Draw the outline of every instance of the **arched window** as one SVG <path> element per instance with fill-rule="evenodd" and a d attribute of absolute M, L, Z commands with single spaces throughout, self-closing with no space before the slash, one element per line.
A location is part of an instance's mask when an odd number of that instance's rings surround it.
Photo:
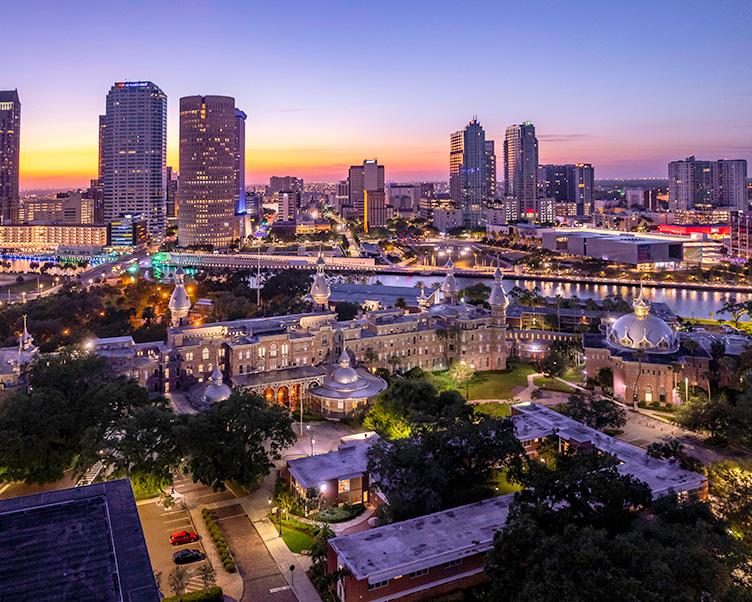
<path fill-rule="evenodd" d="M 210 353 L 208 348 L 204 348 L 202 352 L 202 359 L 204 360 L 208 360 L 210 356 Z"/>

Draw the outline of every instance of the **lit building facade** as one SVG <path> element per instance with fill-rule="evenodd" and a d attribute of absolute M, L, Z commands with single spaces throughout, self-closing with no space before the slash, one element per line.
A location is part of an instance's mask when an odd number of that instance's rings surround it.
<path fill-rule="evenodd" d="M 107 95 L 105 115 L 99 118 L 99 177 L 103 190 L 103 218 L 108 223 L 124 214 L 140 214 L 146 218 L 150 235 L 159 236 L 164 235 L 166 206 L 166 144 L 167 98 L 163 91 L 151 81 L 138 82 L 119 82 L 114 84 Z"/>
<path fill-rule="evenodd" d="M 180 99 L 180 146 L 178 196 L 179 200 L 178 239 L 180 246 L 205 245 L 228 248 L 238 236 L 238 222 L 236 214 L 240 185 L 238 181 L 240 170 L 239 165 L 244 164 L 244 150 L 238 148 L 238 125 L 244 126 L 244 120 L 236 117 L 235 98 L 224 96 L 189 96 Z"/>
<path fill-rule="evenodd" d="M 477 227 L 482 223 L 484 204 L 491 196 L 491 188 L 495 189 L 495 174 L 492 182 L 489 167 L 495 168 L 495 157 L 493 143 L 487 145 L 484 130 L 477 119 L 472 119 L 463 130 L 452 133 L 450 137 L 449 170 L 450 196 L 456 208 L 462 210 L 464 224 L 468 227 Z"/>
<path fill-rule="evenodd" d="M 365 231 L 369 226 L 383 226 L 386 222 L 385 199 L 385 170 L 383 165 L 379 165 L 377 160 L 365 160 L 362 165 L 350 166 L 348 176 L 348 191 L 349 197 L 347 217 L 363 222 Z M 371 206 L 369 211 L 369 197 Z"/>
<path fill-rule="evenodd" d="M 504 144 L 504 190 L 505 196 L 515 199 L 517 206 L 517 216 L 523 219 L 536 213 L 536 201 L 538 193 L 538 141 L 536 136 L 535 127 L 532 122 L 528 121 L 521 124 L 509 126 L 506 130 Z"/>
<path fill-rule="evenodd" d="M 107 245 L 107 227 L 103 225 L 85 224 L 70 225 L 66 224 L 14 224 L 0 226 L 0 248 L 28 251 L 66 251 L 91 253 L 99 251 Z"/>
<path fill-rule="evenodd" d="M 11 224 L 18 222 L 19 204 L 19 171 L 20 149 L 20 127 L 21 105 L 17 90 L 0 91 L 0 224 Z"/>
<path fill-rule="evenodd" d="M 712 210 L 714 208 L 721 207 L 742 211 L 747 210 L 746 190 L 747 160 L 719 160 L 715 161 L 697 160 L 693 155 L 684 160 L 671 162 L 668 166 L 669 186 L 669 206 L 672 211 L 696 209 Z"/>

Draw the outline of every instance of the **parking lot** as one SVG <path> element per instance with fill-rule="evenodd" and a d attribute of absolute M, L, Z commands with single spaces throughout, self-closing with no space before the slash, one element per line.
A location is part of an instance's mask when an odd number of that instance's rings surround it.
<path fill-rule="evenodd" d="M 169 575 L 176 565 L 171 558 L 174 552 L 185 549 L 198 549 L 204 553 L 203 542 L 199 541 L 182 545 L 174 546 L 169 543 L 169 538 L 172 533 L 183 530 L 194 531 L 194 526 L 187 511 L 175 508 L 166 510 L 155 502 L 139 506 L 138 509 L 153 569 L 157 573 L 161 573 L 160 585 L 161 591 L 167 595 L 172 593 L 169 587 Z M 192 576 L 187 592 L 203 589 L 203 583 L 198 576 Z M 190 573 L 202 563 L 196 562 L 184 566 Z"/>

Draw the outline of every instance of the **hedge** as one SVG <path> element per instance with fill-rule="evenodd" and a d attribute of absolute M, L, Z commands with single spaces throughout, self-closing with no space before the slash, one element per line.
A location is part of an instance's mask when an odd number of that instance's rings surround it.
<path fill-rule="evenodd" d="M 162 602 L 223 602 L 224 598 L 222 589 L 218 586 L 214 586 L 207 589 L 178 596 L 167 597 L 162 600 Z"/>
<path fill-rule="evenodd" d="M 202 515 L 221 560 L 225 570 L 230 573 L 235 573 L 237 570 L 236 565 L 225 540 L 222 532 L 216 521 L 216 517 L 213 511 L 205 508 L 202 511 Z"/>

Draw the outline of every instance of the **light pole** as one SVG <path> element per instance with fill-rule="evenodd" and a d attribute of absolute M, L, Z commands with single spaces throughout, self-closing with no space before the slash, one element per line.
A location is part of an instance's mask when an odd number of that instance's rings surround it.
<path fill-rule="evenodd" d="M 688 377 L 685 377 L 685 404 L 688 403 Z"/>

